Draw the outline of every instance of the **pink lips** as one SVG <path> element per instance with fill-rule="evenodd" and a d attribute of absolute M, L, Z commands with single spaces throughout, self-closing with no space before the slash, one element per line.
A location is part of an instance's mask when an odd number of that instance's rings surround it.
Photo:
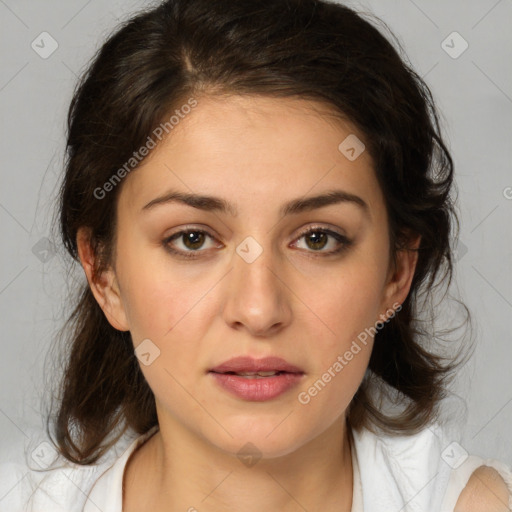
<path fill-rule="evenodd" d="M 278 357 L 269 357 L 261 359 L 255 359 L 247 356 L 233 358 L 211 369 L 209 373 L 222 388 L 239 398 L 250 401 L 266 401 L 277 397 L 298 384 L 302 379 L 304 372 L 299 368 Z M 273 371 L 276 374 L 270 375 Z M 245 376 L 240 374 L 250 374 Z"/>
<path fill-rule="evenodd" d="M 291 373 L 304 373 L 301 369 L 289 363 L 283 359 L 278 357 L 268 357 L 261 359 L 255 359 L 246 355 L 245 357 L 235 357 L 209 370 L 218 373 L 234 372 L 232 373 L 243 372 L 272 371 L 279 371 Z"/>

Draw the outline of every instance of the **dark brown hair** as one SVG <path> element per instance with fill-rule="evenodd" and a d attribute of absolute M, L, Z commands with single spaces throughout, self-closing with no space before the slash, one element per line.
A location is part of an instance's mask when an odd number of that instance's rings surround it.
<path fill-rule="evenodd" d="M 411 234 L 421 236 L 417 266 L 411 290 L 400 311 L 377 334 L 367 373 L 348 410 L 348 420 L 354 429 L 363 426 L 397 434 L 416 432 L 434 419 L 456 365 L 456 358 L 443 357 L 434 351 L 436 336 L 431 318 L 423 314 L 438 286 L 450 284 L 453 262 L 451 244 L 458 224 L 452 202 L 453 162 L 440 134 L 438 116 L 429 88 L 394 47 L 371 22 L 345 6 L 316 0 L 169 0 L 128 20 L 104 43 L 77 85 L 69 110 L 66 167 L 60 198 L 60 228 L 63 242 L 70 255 L 77 261 L 77 230 L 83 227 L 90 229 L 91 244 L 98 259 L 98 272 L 110 263 L 115 240 L 117 199 L 122 183 L 99 200 L 96 193 L 145 142 L 158 125 L 189 98 L 199 99 L 205 95 L 254 94 L 277 98 L 292 97 L 315 100 L 329 107 L 336 116 L 350 120 L 364 136 L 386 203 L 393 251 L 408 249 Z M 65 457 L 81 464 L 92 464 L 107 451 L 128 428 L 142 435 L 157 423 L 154 398 L 135 357 L 130 333 L 117 331 L 108 322 L 86 283 L 82 283 L 78 301 L 66 327 L 67 348 L 64 374 L 57 398 L 58 410 L 47 418 L 58 448 Z M 379 404 L 378 394 L 388 390 L 396 392 L 395 402 L 404 405 L 399 413 L 392 415 Z"/>

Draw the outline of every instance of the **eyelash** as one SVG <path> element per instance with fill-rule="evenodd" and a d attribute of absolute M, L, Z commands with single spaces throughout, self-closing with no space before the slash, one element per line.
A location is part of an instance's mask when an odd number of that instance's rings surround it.
<path fill-rule="evenodd" d="M 320 227 L 311 227 L 300 234 L 295 240 L 297 241 L 304 237 L 313 233 L 322 233 L 332 237 L 341 245 L 337 248 L 331 251 L 311 250 L 305 252 L 313 253 L 310 257 L 327 257 L 336 255 L 341 253 L 348 249 L 353 243 L 353 241 L 345 236 L 332 230 Z M 213 239 L 215 239 L 212 235 L 205 230 L 191 228 L 177 232 L 170 236 L 165 238 L 162 242 L 165 249 L 172 254 L 187 259 L 198 259 L 198 253 L 204 252 L 204 250 L 199 249 L 195 251 L 185 251 L 177 250 L 171 247 L 171 242 L 186 234 L 195 233 L 199 233 L 204 234 Z"/>

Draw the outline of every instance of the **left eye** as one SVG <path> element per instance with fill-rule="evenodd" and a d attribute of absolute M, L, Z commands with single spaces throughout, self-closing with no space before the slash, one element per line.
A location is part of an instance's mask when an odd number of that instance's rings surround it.
<path fill-rule="evenodd" d="M 338 252 L 351 243 L 345 236 L 330 230 L 314 228 L 304 233 L 297 239 L 298 241 L 293 244 L 295 248 L 310 250 L 313 252 L 334 253 Z M 303 238 L 304 240 L 302 247 L 300 242 Z"/>

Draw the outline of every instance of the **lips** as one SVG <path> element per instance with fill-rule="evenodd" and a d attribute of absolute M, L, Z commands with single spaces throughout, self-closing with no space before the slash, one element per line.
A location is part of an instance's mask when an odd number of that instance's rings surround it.
<path fill-rule="evenodd" d="M 300 383 L 304 376 L 304 372 L 299 368 L 278 357 L 269 357 L 257 360 L 250 357 L 236 357 L 211 369 L 208 373 L 222 389 L 242 400 L 260 402 L 275 399 Z"/>
<path fill-rule="evenodd" d="M 278 357 L 268 357 L 261 359 L 256 359 L 246 356 L 233 358 L 211 369 L 210 372 L 225 374 L 233 374 L 250 377 L 268 377 L 280 373 L 284 373 L 303 374 L 304 372 L 296 366 L 289 363 L 283 359 Z"/>
<path fill-rule="evenodd" d="M 266 357 L 262 359 L 254 359 L 250 357 L 236 357 L 211 369 L 208 373 L 220 388 L 239 399 L 251 402 L 261 402 L 276 399 L 298 385 L 304 378 L 304 373 L 301 369 L 279 357 Z"/>

